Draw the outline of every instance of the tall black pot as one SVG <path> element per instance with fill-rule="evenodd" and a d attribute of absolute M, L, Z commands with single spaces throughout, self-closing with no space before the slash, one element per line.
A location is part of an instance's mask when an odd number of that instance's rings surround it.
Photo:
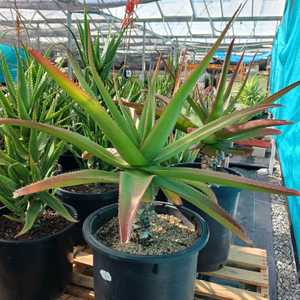
<path fill-rule="evenodd" d="M 71 278 L 72 272 L 72 258 L 73 244 L 71 234 L 75 224 L 70 224 L 63 230 L 50 236 L 35 240 L 14 241 L 4 240 L 0 240 L 0 300 L 56 300 L 64 290 Z M 67 205 L 67 207 L 73 216 L 77 217 L 75 209 Z M 0 213 L 1 214 L 7 213 L 4 208 Z"/>
<path fill-rule="evenodd" d="M 85 220 L 83 228 L 83 233 L 87 242 L 92 249 L 94 254 L 94 284 L 96 295 L 96 300 L 190 300 L 194 299 L 194 283 L 196 276 L 196 265 L 198 253 L 205 245 L 209 235 L 207 226 L 204 220 L 198 215 L 186 208 L 182 208 L 181 212 L 190 220 L 194 223 L 201 234 L 194 244 L 182 251 L 170 255 L 160 256 L 148 256 L 134 255 L 114 250 L 106 246 L 95 238 L 96 231 L 104 224 L 117 215 L 119 207 L 115 204 L 96 211 Z M 159 213 L 178 215 L 178 209 L 167 203 L 155 202 L 155 209 Z"/>
<path fill-rule="evenodd" d="M 98 193 L 82 192 L 74 192 L 63 189 L 57 189 L 57 195 L 63 202 L 72 206 L 76 209 L 78 216 L 79 221 L 75 226 L 73 233 L 73 238 L 75 245 L 81 245 L 85 244 L 85 242 L 82 233 L 82 226 L 85 219 L 92 213 L 97 210 L 101 208 L 118 202 L 118 190 L 117 188 L 111 191 Z"/>
<path fill-rule="evenodd" d="M 183 201 L 184 206 L 196 212 L 207 221 L 210 232 L 210 236 L 208 242 L 203 250 L 199 253 L 197 267 L 197 272 L 210 272 L 218 270 L 224 266 L 228 259 L 231 241 L 232 239 L 232 233 L 198 208 L 186 201 Z M 235 219 L 240 194 L 240 190 L 235 188 L 219 186 L 211 186 L 211 187 L 215 194 L 219 205 Z M 183 163 L 175 165 L 178 167 L 201 168 L 201 163 Z M 225 167 L 226 172 L 233 175 L 241 176 L 241 174 L 234 170 Z"/>

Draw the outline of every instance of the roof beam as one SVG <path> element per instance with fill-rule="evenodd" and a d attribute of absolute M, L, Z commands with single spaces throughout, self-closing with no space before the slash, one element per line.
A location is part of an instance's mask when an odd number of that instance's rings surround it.
<path fill-rule="evenodd" d="M 262 40 L 269 40 L 269 42 L 272 42 L 274 38 L 274 35 L 237 35 L 233 36 L 227 36 L 228 39 L 247 39 L 251 40 L 255 39 Z M 194 34 L 190 35 L 175 35 L 171 37 L 178 39 L 178 42 L 182 42 L 182 39 L 186 39 L 187 37 L 191 37 L 195 39 L 204 39 L 213 38 L 213 39 L 218 37 L 218 35 L 212 37 L 210 34 Z M 40 28 L 40 36 L 43 37 L 66 37 L 66 31 L 64 30 L 53 30 L 49 31 L 41 30 Z M 157 40 L 162 40 L 162 38 L 170 38 L 170 36 L 158 36 L 146 35 L 146 39 Z M 102 33 L 103 37 L 109 36 L 110 31 L 104 32 L 102 29 Z M 143 35 L 136 35 L 132 34 L 131 38 L 143 38 Z M 28 31 L 30 35 L 34 35 L 36 30 L 30 30 L 30 29 L 26 31 Z M 92 36 L 96 36 L 93 32 L 94 31 L 91 32 Z M 199 43 L 199 41 L 195 41 L 193 42 Z M 166 41 L 163 42 L 166 43 Z"/>
<path fill-rule="evenodd" d="M 57 10 L 60 8 L 64 10 L 68 10 L 73 13 L 82 11 L 86 5 L 88 12 L 98 12 L 98 9 L 109 8 L 123 6 L 128 2 L 125 0 L 121 0 L 109 3 L 104 3 L 99 6 L 98 4 L 83 4 L 78 2 L 64 1 L 66 2 L 60 1 L 59 3 L 59 7 L 55 1 L 37 1 L 39 0 L 23 1 L 8 0 L 6 1 L 0 1 L 0 8 L 9 8 L 28 9 L 32 10 L 36 9 L 43 10 Z M 146 3 L 158 1 L 159 0 L 141 0 L 140 3 Z"/>
<path fill-rule="evenodd" d="M 139 18 L 135 19 L 135 22 L 140 23 L 147 23 L 170 22 L 192 22 L 190 21 L 197 22 L 210 22 L 209 18 L 204 17 L 200 17 L 192 18 L 189 16 L 165 16 L 162 18 Z M 249 17 L 243 16 L 241 17 L 237 17 L 236 20 L 237 22 L 264 21 L 280 21 L 282 16 L 263 16 Z M 65 24 L 67 19 L 63 18 L 47 18 L 47 22 L 50 24 Z M 216 22 L 226 22 L 230 20 L 230 18 L 224 17 L 211 17 L 211 21 Z M 11 26 L 16 25 L 13 20 L 6 21 L 8 20 L 0 20 L 0 25 Z M 46 22 L 43 20 L 28 20 L 23 23 L 38 24 L 42 24 Z M 107 19 L 103 18 L 104 19 L 94 19 L 94 23 L 98 24 L 103 23 L 109 23 Z M 83 22 L 83 20 L 74 19 L 71 23 Z M 117 23 L 122 21 L 117 19 L 113 20 Z M 103 15 L 103 13 L 100 14 Z M 98 13 L 99 15 L 99 10 Z M 109 16 L 112 17 L 114 16 Z"/>

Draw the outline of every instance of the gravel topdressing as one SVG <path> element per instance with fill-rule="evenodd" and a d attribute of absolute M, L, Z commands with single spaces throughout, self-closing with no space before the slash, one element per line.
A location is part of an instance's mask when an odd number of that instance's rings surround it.
<path fill-rule="evenodd" d="M 287 205 L 286 204 L 286 197 L 277 195 L 272 195 L 272 215 L 274 248 L 274 252 L 277 275 L 277 299 L 292 299 L 290 300 L 300 299 L 300 285 L 298 281 L 295 261 L 294 258 L 292 242 L 291 243 L 290 225 Z"/>
<path fill-rule="evenodd" d="M 286 299 L 296 300 L 300 298 L 300 287 L 294 255 L 294 251 L 292 241 L 290 222 L 286 196 L 278 195 L 271 195 L 272 222 L 273 226 L 273 244 L 277 278 L 277 300 Z M 276 166 L 276 170 L 273 177 L 274 181 L 281 182 L 281 172 L 279 163 L 277 161 Z"/>

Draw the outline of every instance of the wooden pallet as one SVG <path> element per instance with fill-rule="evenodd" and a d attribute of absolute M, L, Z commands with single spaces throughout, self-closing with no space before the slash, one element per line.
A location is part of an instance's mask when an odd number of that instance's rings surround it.
<path fill-rule="evenodd" d="M 201 274 L 207 280 L 196 280 L 195 293 L 195 299 L 250 300 L 264 300 L 268 299 L 268 280 L 267 257 L 266 251 L 261 249 L 235 246 L 233 245 L 231 248 L 228 262 L 226 266 L 220 270 L 212 273 Z M 67 286 L 66 293 L 58 300 L 95 300 L 95 295 L 93 289 L 93 279 L 92 275 L 93 257 L 89 249 L 77 249 L 74 256 L 74 271 L 71 285 Z"/>

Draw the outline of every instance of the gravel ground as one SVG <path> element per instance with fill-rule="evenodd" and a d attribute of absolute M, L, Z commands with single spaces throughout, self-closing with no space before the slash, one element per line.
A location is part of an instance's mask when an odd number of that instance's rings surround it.
<path fill-rule="evenodd" d="M 300 299 L 300 285 L 298 279 L 294 257 L 292 241 L 287 203 L 287 200 L 285 196 L 271 195 L 272 203 L 272 213 L 274 252 L 277 277 L 277 300 L 283 300 L 288 299 L 295 300 Z M 273 176 L 274 181 L 280 182 L 281 176 L 279 166 L 277 166 L 274 178 Z"/>

